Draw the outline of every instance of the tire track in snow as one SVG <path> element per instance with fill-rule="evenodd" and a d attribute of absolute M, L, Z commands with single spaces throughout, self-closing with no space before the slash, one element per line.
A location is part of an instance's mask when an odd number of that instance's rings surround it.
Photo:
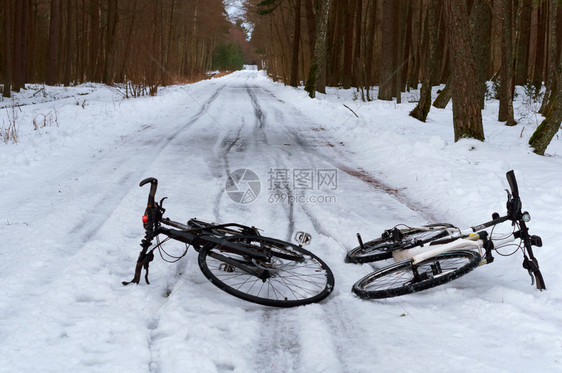
<path fill-rule="evenodd" d="M 311 145 L 308 141 L 305 140 L 303 135 L 284 125 L 287 131 L 298 146 L 307 153 L 322 160 L 348 175 L 360 180 L 373 189 L 383 192 L 395 199 L 400 203 L 432 223 L 440 220 L 419 203 L 414 201 L 403 193 L 404 188 L 396 188 L 389 185 L 378 178 L 372 175 L 360 167 L 352 165 L 352 163 L 344 153 L 338 151 L 338 157 L 347 161 L 347 163 L 333 158 L 318 150 L 318 146 Z M 302 118 L 302 123 L 314 123 L 314 121 L 305 116 L 301 111 L 291 105 L 290 110 L 297 116 Z M 283 101 L 279 99 L 270 91 L 264 90 L 281 104 L 289 106 Z M 330 139 L 324 139 L 323 143 L 333 149 L 333 146 L 327 141 Z M 283 114 L 278 111 L 278 115 Z M 322 127 L 318 124 L 317 127 Z M 284 123 L 277 121 L 281 124 Z"/>
<path fill-rule="evenodd" d="M 308 351 L 313 352 L 319 347 L 312 344 L 321 340 L 324 354 L 331 357 L 317 362 L 318 366 L 311 368 L 321 371 L 325 368 L 329 371 L 356 371 L 363 361 L 373 361 L 373 351 L 357 350 L 358 345 L 370 345 L 368 334 L 349 319 L 347 305 L 338 300 L 328 298 L 321 309 L 318 305 L 311 305 L 315 315 L 315 332 L 310 331 L 308 327 L 302 327 L 298 329 L 298 334 L 303 342 L 301 355 L 303 360 L 311 360 L 306 356 Z M 290 112 L 294 109 L 280 100 L 276 100 L 283 105 L 283 110 L 273 105 L 274 116 L 276 121 L 275 126 L 283 129 L 284 133 L 288 138 L 288 142 L 296 145 L 296 151 L 289 148 L 280 148 L 289 157 L 308 157 L 306 161 L 306 168 L 322 168 L 335 167 L 341 170 L 341 161 L 333 159 L 321 153 L 311 144 L 285 124 L 286 120 L 284 112 Z M 319 219 L 306 204 L 298 204 L 298 208 L 304 212 L 317 234 L 334 239 L 332 235 L 322 226 Z M 295 206 L 291 203 L 289 220 L 293 230 L 295 222 L 293 214 Z M 305 371 L 302 367 L 308 363 L 303 362 L 297 371 Z M 311 122 L 306 118 L 302 118 L 305 123 Z M 277 356 L 277 352 L 273 351 L 273 356 Z M 296 118 L 303 117 L 297 113 Z M 283 321 L 278 319 L 278 323 Z"/>
<path fill-rule="evenodd" d="M 63 218 L 60 224 L 55 225 L 57 231 L 49 233 L 55 242 L 65 242 L 49 250 L 41 250 L 41 261 L 52 264 L 47 272 L 43 270 L 39 279 L 37 273 L 37 266 L 23 265 L 17 256 L 13 261 L 13 268 L 17 269 L 19 280 L 9 287 L 11 294 L 22 294 L 39 299 L 54 291 L 66 291 L 72 294 L 81 292 L 60 286 L 57 290 L 50 284 L 68 284 L 68 277 L 75 277 L 80 283 L 76 287 L 81 287 L 82 281 L 88 281 L 79 265 L 84 262 L 84 258 L 94 254 L 99 257 L 109 252 L 93 252 L 95 245 L 87 246 L 96 236 L 126 197 L 138 183 L 149 165 L 156 161 L 165 148 L 175 141 L 175 137 L 188 128 L 202 116 L 218 95 L 222 88 L 221 86 L 187 122 L 174 126 L 171 132 L 152 137 L 146 142 L 146 134 L 138 132 L 130 135 L 125 148 L 122 140 L 107 144 L 113 148 L 104 153 L 99 152 L 91 159 L 86 158 L 87 162 L 79 164 L 80 159 L 73 162 L 81 167 L 79 170 L 62 168 L 51 174 L 43 183 L 48 189 L 53 189 L 56 193 L 60 189 L 70 191 L 73 195 L 66 195 L 46 213 L 43 220 L 56 222 Z M 158 323 L 150 323 L 146 324 L 146 345 L 151 358 L 146 371 L 158 372 L 160 364 L 152 352 L 157 336 Z M 11 306 L 12 316 L 7 316 L 4 322 L 18 322 L 18 314 L 29 314 L 28 305 L 21 306 L 14 302 Z M 113 259 L 99 260 L 97 257 L 94 262 L 97 267 Z M 81 196 L 82 205 L 76 205 L 71 196 Z M 78 307 L 88 301 L 77 300 L 78 305 L 69 304 L 68 307 Z M 131 149 L 149 149 L 149 151 L 135 151 L 135 156 L 131 158 Z M 22 197 L 26 204 L 35 199 Z M 127 277 L 134 263 L 130 263 L 131 268 L 127 267 Z M 94 199 L 83 198 L 87 195 L 94 195 Z M 47 320 L 48 325 L 53 325 L 53 320 Z M 71 214 L 60 213 L 68 209 Z M 73 261 L 79 255 L 78 262 Z M 30 261 L 26 256 L 22 260 Z M 143 169 L 136 169 L 141 164 Z M 64 324 L 60 327 L 71 327 Z M 142 328 L 142 324 L 134 324 Z"/>
<path fill-rule="evenodd" d="M 362 349 L 358 350 L 356 346 L 369 345 L 369 335 L 361 328 L 349 319 L 349 314 L 344 303 L 340 300 L 328 299 L 326 302 L 330 312 L 326 313 L 324 307 L 319 311 L 317 316 L 320 324 L 324 324 L 323 328 L 325 348 L 333 351 L 332 355 L 335 360 L 330 363 L 330 371 L 358 371 L 357 368 L 362 362 L 373 361 L 373 351 L 367 351 Z M 299 204 L 298 207 L 305 213 L 317 234 L 333 239 L 332 234 L 325 229 L 321 224 L 319 219 L 306 204 Z M 316 149 L 288 128 L 283 126 L 293 142 L 301 149 L 298 153 L 309 154 Z M 322 163 L 334 164 L 332 160 L 322 155 L 322 157 L 314 157 Z M 284 117 L 281 111 L 275 110 L 275 115 L 279 123 L 283 123 Z M 315 163 L 311 165 L 317 168 L 325 168 Z M 370 370 L 366 368 L 362 371 L 367 372 Z M 308 348 L 303 345 L 303 349 Z"/>
<path fill-rule="evenodd" d="M 248 89 L 248 93 L 250 96 L 256 119 L 256 131 L 253 132 L 255 142 L 261 145 L 265 144 L 267 148 L 266 152 L 271 151 L 264 131 L 266 118 L 266 116 L 258 101 L 257 95 L 252 91 Z M 285 240 L 291 241 L 295 230 L 295 221 L 294 212 L 295 208 L 294 204 L 295 198 L 295 191 L 293 187 L 287 183 L 283 183 L 280 193 L 281 191 L 287 194 L 281 198 L 287 198 L 287 216 L 288 220 L 287 233 Z M 275 169 L 289 169 L 286 163 L 282 160 L 280 156 L 277 156 L 275 160 Z M 288 157 L 291 157 L 289 149 L 281 148 L 282 152 L 287 154 Z"/>
<path fill-rule="evenodd" d="M 129 186 L 136 186 L 145 171 L 135 169 L 139 164 L 148 165 L 155 161 L 164 148 L 174 140 L 174 136 L 192 125 L 197 118 L 201 117 L 209 106 L 216 98 L 223 87 L 219 87 L 189 122 L 181 125 L 171 135 L 160 137 L 159 142 L 154 142 L 154 135 L 147 143 L 144 139 L 146 127 L 131 135 L 134 140 L 128 140 L 127 149 L 121 146 L 124 138 L 107 145 L 116 147 L 104 152 L 96 152 L 86 164 L 79 169 L 61 168 L 55 173 L 49 174 L 49 178 L 43 181 L 45 195 L 49 197 L 52 206 L 42 218 L 45 221 L 60 222 L 54 225 L 36 228 L 36 234 L 47 234 L 51 239 L 53 247 L 49 250 L 41 250 L 41 261 L 52 262 L 55 255 L 60 268 L 65 268 L 90 240 L 94 239 L 120 204 L 132 190 Z M 26 281 L 33 281 L 33 268 L 19 263 L 30 259 L 24 256 L 10 258 L 14 268 L 18 268 L 18 278 L 29 280 L 15 282 L 10 289 L 15 295 L 23 289 L 35 289 L 34 285 L 29 287 Z M 22 193 L 18 195 L 19 199 L 10 203 L 24 209 L 36 200 Z M 136 151 L 134 159 L 130 153 L 131 148 L 141 149 L 152 145 L 152 151 Z M 57 280 L 57 276 L 47 276 L 40 281 L 45 285 Z M 73 196 L 79 196 L 86 204 L 77 206 L 73 201 Z M 81 196 L 94 195 L 96 199 L 89 201 Z M 56 274 L 64 272 L 53 268 L 48 273 Z M 69 211 L 61 221 L 61 211 Z M 41 229 L 48 229 L 48 233 L 42 233 Z M 115 159 L 121 159 L 122 163 L 116 163 Z M 64 246 L 58 242 L 65 242 Z M 65 194 L 60 194 L 62 189 Z"/>
<path fill-rule="evenodd" d="M 231 150 L 240 140 L 240 134 L 244 125 L 244 121 L 234 137 L 228 136 L 224 137 L 220 144 L 217 156 L 217 163 L 219 164 L 214 171 L 215 177 L 219 178 L 224 175 L 226 181 L 230 177 L 231 171 L 228 156 Z M 226 190 L 226 185 L 222 185 L 215 198 L 213 211 L 216 221 L 220 221 L 220 207 L 222 198 Z"/>
<path fill-rule="evenodd" d="M 267 135 L 265 131 L 266 125 L 266 117 L 263 111 L 257 101 L 257 97 L 250 87 L 248 87 L 247 92 L 250 97 L 251 102 L 254 108 L 254 113 L 256 118 L 255 133 L 259 134 L 259 138 L 261 142 L 267 145 L 268 141 Z"/>
<path fill-rule="evenodd" d="M 344 316 L 338 312 L 335 320 L 332 311 L 330 298 L 322 303 L 323 307 L 317 304 L 284 311 L 265 310 L 260 323 L 261 328 L 257 346 L 263 346 L 256 351 L 256 356 L 265 356 L 267 359 L 255 359 L 259 361 L 264 360 L 271 363 L 258 364 L 256 371 L 291 372 L 330 371 L 336 372 L 345 371 L 344 367 L 349 366 L 342 356 L 338 356 L 340 351 L 344 350 L 343 342 L 336 341 L 343 332 L 331 327 L 325 320 L 334 319 L 333 325 L 337 325 Z M 282 186 L 281 192 L 288 198 L 282 205 L 287 217 L 287 241 L 292 241 L 295 229 L 297 211 L 304 211 L 317 232 L 327 237 L 331 236 L 321 225 L 310 209 L 303 204 L 297 203 L 297 197 L 306 195 L 306 190 L 297 190 L 293 184 Z M 269 146 L 266 150 L 273 158 L 277 169 L 288 169 L 292 161 L 300 162 L 303 168 L 318 167 L 314 161 L 316 157 L 310 159 L 306 150 L 307 144 L 289 135 L 290 143 L 294 140 L 299 142 L 298 150 L 284 146 L 278 147 Z M 278 131 L 283 128 L 282 137 L 286 137 L 287 126 L 282 125 L 285 119 L 282 111 L 274 107 L 274 126 L 268 125 L 269 131 Z M 252 93 L 252 102 L 255 114 L 263 118 L 267 117 L 260 105 L 262 97 Z M 257 142 L 259 138 L 259 133 L 254 133 Z M 325 164 L 325 160 L 320 160 L 321 164 Z M 298 350 L 294 344 L 298 342 Z M 274 136 L 269 133 L 270 139 Z"/>
<path fill-rule="evenodd" d="M 162 137 L 156 142 L 154 142 L 154 137 L 142 143 L 144 147 L 151 145 L 151 151 L 144 151 L 138 152 L 137 157 L 131 158 L 129 153 L 125 152 L 120 158 L 126 162 L 120 164 L 120 168 L 134 170 L 126 172 L 115 184 L 110 184 L 103 193 L 101 198 L 95 201 L 92 207 L 88 208 L 73 228 L 70 229 L 70 235 L 76 237 L 79 242 L 86 242 L 96 235 L 103 225 L 103 221 L 109 217 L 117 207 L 122 200 L 130 193 L 130 189 L 124 188 L 115 188 L 114 185 L 135 185 L 140 179 L 149 165 L 155 162 L 158 157 L 176 138 L 181 133 L 191 126 L 199 119 L 206 114 L 209 107 L 215 100 L 224 86 L 220 86 L 214 93 L 200 108 L 198 112 L 186 123 L 180 126 L 172 132 Z M 114 162 L 105 162 L 103 158 L 96 163 L 97 172 L 99 176 L 105 177 L 113 171 Z M 142 169 L 134 169 L 137 164 L 144 164 L 146 167 Z M 101 164 L 106 165 L 105 169 L 99 170 L 98 165 Z M 116 153 L 112 152 L 105 156 L 113 158 Z M 138 161 L 140 156 L 143 161 Z"/>
<path fill-rule="evenodd" d="M 256 372 L 261 372 L 282 373 L 299 371 L 301 364 L 300 353 L 301 349 L 300 338 L 295 338 L 299 333 L 299 327 L 297 322 L 293 319 L 294 310 L 287 310 L 267 309 L 259 312 L 260 326 L 260 333 L 255 354 L 256 358 Z"/>
<path fill-rule="evenodd" d="M 335 353 L 341 366 L 341 371 L 346 372 L 363 373 L 369 373 L 377 370 L 371 362 L 377 361 L 377 352 L 366 348 L 372 344 L 372 336 L 365 329 L 365 327 L 356 320 L 354 322 L 351 316 L 354 314 L 353 310 L 348 309 L 354 305 L 345 302 L 340 299 L 330 301 L 330 314 L 324 317 L 327 326 L 333 336 Z M 376 323 L 376 320 L 371 321 Z"/>
<path fill-rule="evenodd" d="M 142 361 L 151 360 L 143 371 L 159 372 L 159 357 L 152 352 L 156 342 L 158 324 L 147 324 L 145 320 L 134 318 L 143 312 L 130 312 L 122 303 L 108 304 L 119 296 L 121 285 L 117 282 L 111 285 L 107 283 L 122 275 L 113 269 L 119 266 L 107 247 L 114 233 L 101 237 L 100 231 L 115 213 L 123 199 L 133 191 L 146 169 L 179 134 L 200 118 L 219 93 L 220 87 L 188 121 L 167 126 L 171 131 L 160 133 L 146 141 L 147 134 L 136 132 L 127 136 L 126 147 L 124 139 L 106 142 L 107 151 L 92 154 L 82 151 L 77 159 L 70 160 L 71 168 L 64 164 L 56 168 L 49 162 L 42 190 L 18 193 L 22 208 L 34 204 L 41 195 L 49 200 L 38 207 L 43 214 L 42 220 L 48 223 L 34 226 L 33 235 L 44 235 L 47 243 L 41 250 L 33 248 L 37 255 L 15 255 L 10 258 L 11 269 L 3 274 L 17 279 L 6 290 L 7 306 L 11 311 L 5 314 L 4 323 L 16 325 L 21 324 L 20 330 L 3 329 L 7 336 L 17 340 L 21 335 L 41 333 L 29 341 L 33 347 L 42 346 L 49 350 L 54 341 L 64 346 L 65 333 L 57 339 L 54 329 L 71 330 L 68 335 L 79 338 L 71 344 L 78 346 L 84 342 L 83 355 L 71 356 L 72 364 L 82 363 L 86 365 L 101 364 L 104 357 L 101 352 L 110 348 L 120 348 L 116 332 L 100 329 L 118 324 L 132 325 L 142 335 L 138 344 Z M 82 315 L 87 319 L 87 312 L 101 312 L 91 317 L 100 321 L 99 329 L 86 337 L 79 328 Z M 138 148 L 150 150 L 134 153 L 134 162 L 130 152 Z M 135 264 L 127 262 L 127 278 Z M 61 314 L 56 308 L 61 306 L 69 308 Z M 120 250 L 119 257 L 125 257 L 129 251 Z M 88 285 L 90 274 L 97 278 Z M 99 342 L 105 332 L 108 337 L 105 341 Z M 24 297 L 33 301 L 26 302 L 18 301 Z M 65 315 L 73 315 L 70 319 L 63 319 Z M 33 192 L 34 198 L 25 198 Z M 114 317 L 117 321 L 105 322 Z M 26 320 L 20 315 L 28 315 Z M 64 354 L 58 357 L 64 359 Z"/>
<path fill-rule="evenodd" d="M 255 351 L 256 361 L 256 371 L 277 372 L 281 373 L 303 371 L 302 367 L 307 363 L 303 361 L 302 352 L 304 347 L 301 334 L 303 326 L 298 308 L 289 310 L 266 309 L 260 312 L 260 329 Z M 289 149 L 273 147 L 269 142 L 265 130 L 272 127 L 266 125 L 267 117 L 260 103 L 260 96 L 253 90 L 247 89 L 252 104 L 256 125 L 251 137 L 256 145 L 259 154 L 267 153 L 272 159 L 274 168 L 281 169 L 288 169 L 286 159 L 291 157 Z M 278 192 L 284 193 L 289 203 L 282 204 L 287 220 L 286 241 L 291 241 L 295 230 L 295 206 L 294 202 L 295 192 L 292 185 L 283 184 Z"/>

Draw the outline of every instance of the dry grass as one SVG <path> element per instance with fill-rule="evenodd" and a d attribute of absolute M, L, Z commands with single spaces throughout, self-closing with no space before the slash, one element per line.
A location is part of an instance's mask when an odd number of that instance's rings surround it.
<path fill-rule="evenodd" d="M 6 107 L 6 112 L 8 120 L 7 127 L 4 120 L 2 120 L 2 126 L 0 129 L 0 138 L 6 143 L 10 142 L 14 143 L 18 143 L 18 114 L 17 110 L 19 110 L 14 103 L 8 107 Z"/>

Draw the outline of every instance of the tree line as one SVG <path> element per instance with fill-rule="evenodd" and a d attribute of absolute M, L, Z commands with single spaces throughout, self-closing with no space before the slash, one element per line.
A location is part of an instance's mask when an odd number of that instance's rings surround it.
<path fill-rule="evenodd" d="M 37 82 L 52 84 L 75 84 L 83 82 L 128 83 L 129 94 L 156 93 L 157 86 L 183 79 L 189 79 L 212 69 L 213 58 L 216 48 L 228 42 L 227 35 L 233 25 L 227 20 L 223 0 L 1 0 L 0 19 L 1 40 L 0 77 L 4 96 L 9 96 L 12 91 L 18 92 L 26 83 Z"/>
<path fill-rule="evenodd" d="M 424 122 L 431 106 L 445 107 L 452 98 L 454 120 L 455 140 L 466 137 L 484 140 L 481 115 L 489 80 L 495 83 L 500 102 L 498 120 L 509 126 L 516 125 L 513 108 L 514 85 L 526 85 L 539 91 L 544 84 L 546 89 L 540 111 L 546 118 L 529 142 L 537 154 L 542 154 L 559 128 L 562 117 L 562 100 L 556 100 L 562 93 L 562 84 L 556 84 L 562 71 L 559 53 L 562 38 L 561 11 L 557 0 L 248 0 L 245 4 L 254 27 L 252 39 L 272 77 L 294 86 L 303 83 L 312 98 L 316 92 L 324 93 L 327 86 L 355 87 L 364 101 L 376 99 L 401 101 L 403 93 L 421 85 L 419 103 L 410 115 Z M 437 97 L 431 98 L 431 86 L 446 84 Z M 379 87 L 375 93 L 372 87 Z"/>

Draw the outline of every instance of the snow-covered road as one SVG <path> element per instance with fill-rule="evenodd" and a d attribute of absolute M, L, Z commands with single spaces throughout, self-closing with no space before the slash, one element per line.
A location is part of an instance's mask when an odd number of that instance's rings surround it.
<path fill-rule="evenodd" d="M 403 158 L 410 152 L 429 159 L 437 152 L 446 153 L 440 169 L 459 176 L 472 149 L 459 149 L 436 136 L 412 135 L 403 111 L 382 106 L 381 115 L 394 115 L 407 124 L 395 130 L 414 145 L 379 132 L 362 139 L 346 130 L 348 124 L 366 125 L 342 105 L 328 100 L 311 102 L 304 94 L 271 82 L 261 71 L 245 71 L 191 85 L 165 89 L 158 97 L 122 100 L 98 85 L 87 92 L 88 105 L 59 100 L 54 110 L 51 103 L 36 104 L 22 112 L 22 122 L 41 112 L 57 111 L 59 126 L 47 128 L 3 152 L 0 186 L 1 225 L 0 280 L 3 288 L 0 304 L 0 372 L 331 372 L 416 371 L 553 372 L 562 370 L 561 295 L 555 246 L 536 256 L 552 259 L 542 266 L 549 292 L 535 292 L 520 264 L 520 256 L 503 258 L 448 285 L 417 294 L 383 301 L 365 301 L 351 295 L 351 285 L 372 267 L 344 263 L 345 252 L 354 246 L 358 231 L 368 240 L 399 223 L 420 224 L 461 217 L 455 224 L 477 224 L 487 219 L 491 210 L 503 207 L 505 182 L 496 176 L 483 186 L 490 168 L 500 175 L 514 165 L 502 159 L 488 160 L 495 150 L 483 147 L 486 157 L 470 159 L 485 171 L 475 173 L 483 200 L 463 216 L 463 205 L 442 207 L 453 199 L 444 185 L 431 200 L 422 191 L 431 181 L 420 178 L 421 186 L 400 184 L 415 173 L 417 165 L 404 166 L 391 175 L 392 160 Z M 157 257 L 151 266 L 151 285 L 123 287 L 120 282 L 131 278 L 143 233 L 141 221 L 147 190 L 137 186 L 147 176 L 159 178 L 158 198 L 166 196 L 167 217 L 180 221 L 195 217 L 205 220 L 256 225 L 265 235 L 291 241 L 296 231 L 311 232 L 313 239 L 309 249 L 326 261 L 336 276 L 336 289 L 324 302 L 291 309 L 275 309 L 244 302 L 217 289 L 200 272 L 194 250 L 177 264 L 167 264 Z M 250 170 L 260 178 L 260 188 L 243 182 L 237 185 L 258 195 L 251 203 L 240 203 L 227 180 L 237 170 Z M 521 173 L 531 178 L 538 162 Z M 455 180 L 471 191 L 468 177 Z M 358 146 L 361 140 L 372 142 L 373 150 Z M 171 243 L 167 247 L 180 253 L 181 246 Z M 546 196 L 535 203 L 552 204 Z M 398 148 L 389 152 L 388 147 L 393 140 Z M 439 184 L 455 178 L 446 175 Z M 364 156 L 378 150 L 377 156 Z"/>

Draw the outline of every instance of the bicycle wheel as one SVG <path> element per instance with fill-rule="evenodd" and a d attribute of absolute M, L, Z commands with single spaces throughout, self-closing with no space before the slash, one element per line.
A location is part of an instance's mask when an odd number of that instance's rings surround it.
<path fill-rule="evenodd" d="M 470 272 L 478 266 L 481 260 L 481 256 L 478 252 L 467 250 L 444 253 L 428 259 L 413 266 L 410 259 L 398 262 L 376 271 L 362 278 L 353 285 L 352 291 L 360 297 L 366 299 L 388 298 L 412 293 L 444 284 Z"/>
<path fill-rule="evenodd" d="M 403 237 L 400 241 L 394 241 L 392 235 L 384 235 L 374 240 L 364 243 L 363 247 L 358 246 L 351 250 L 346 255 L 345 262 L 350 263 L 364 263 L 383 260 L 391 258 L 394 250 L 410 248 L 420 244 L 420 242 L 426 243 L 450 235 L 446 228 L 452 228 L 455 226 L 448 224 L 433 224 L 424 226 L 430 228 L 435 228 L 431 230 L 414 229 L 410 228 L 399 230 Z"/>
<path fill-rule="evenodd" d="M 292 307 L 321 301 L 332 292 L 334 285 L 334 277 L 330 269 L 320 258 L 308 251 L 290 243 L 266 237 L 256 236 L 252 237 L 237 236 L 226 238 L 231 242 L 247 247 L 259 250 L 263 250 L 271 253 L 271 259 L 266 261 L 260 260 L 241 254 L 217 244 L 206 245 L 199 253 L 199 266 L 203 273 L 213 284 L 229 294 L 248 301 L 268 306 L 283 307 Z M 254 273 L 263 269 L 268 274 L 261 278 Z"/>

